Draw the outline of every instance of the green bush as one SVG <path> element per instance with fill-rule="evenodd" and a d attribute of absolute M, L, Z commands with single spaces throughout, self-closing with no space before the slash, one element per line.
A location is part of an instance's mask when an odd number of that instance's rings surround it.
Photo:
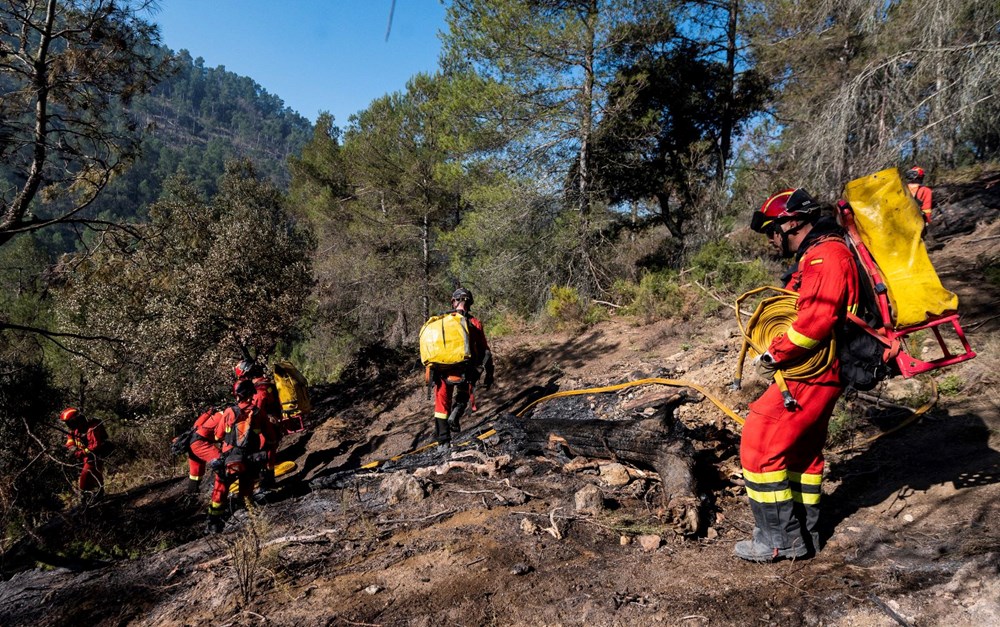
<path fill-rule="evenodd" d="M 636 316 L 647 323 L 655 319 L 684 316 L 689 299 L 687 293 L 681 286 L 676 272 L 668 270 L 655 271 L 642 274 L 638 284 L 627 281 L 617 281 L 612 290 L 626 304 L 622 313 Z"/>
<path fill-rule="evenodd" d="M 595 305 L 588 305 L 580 295 L 576 288 L 568 286 L 552 286 L 550 292 L 550 298 L 546 305 L 546 313 L 548 318 L 553 321 L 557 329 L 562 329 L 587 326 L 608 318 L 608 314 L 603 308 Z"/>
<path fill-rule="evenodd" d="M 861 420 L 860 412 L 841 398 L 837 403 L 836 408 L 829 422 L 827 442 L 829 447 L 837 447 L 848 443 L 859 428 Z"/>
<path fill-rule="evenodd" d="M 733 244 L 726 239 L 706 243 L 694 256 L 691 261 L 692 277 L 704 286 L 732 295 L 738 295 L 756 287 L 774 283 L 773 275 L 765 263 L 759 259 L 744 259 Z"/>
<path fill-rule="evenodd" d="M 964 381 L 956 374 L 948 374 L 941 379 L 938 383 L 938 388 L 941 395 L 948 396 L 957 396 L 965 387 Z"/>

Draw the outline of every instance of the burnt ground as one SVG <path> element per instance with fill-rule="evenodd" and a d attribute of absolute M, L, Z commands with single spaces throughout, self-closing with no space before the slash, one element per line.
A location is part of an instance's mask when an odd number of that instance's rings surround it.
<path fill-rule="evenodd" d="M 827 545 L 815 559 L 766 565 L 743 563 L 732 556 L 733 543 L 747 536 L 753 524 L 738 477 L 738 426 L 694 391 L 675 410 L 691 437 L 704 525 L 693 537 L 681 534 L 662 510 L 656 476 L 641 468 L 624 477 L 606 460 L 571 460 L 564 449 L 541 455 L 518 455 L 501 434 L 474 446 L 429 451 L 371 471 L 357 471 L 359 464 L 408 452 L 433 438 L 431 410 L 421 379 L 403 355 L 367 353 L 341 385 L 313 389 L 319 405 L 309 431 L 286 438 L 281 456 L 298 461 L 298 471 L 281 479 L 271 504 L 233 515 L 221 536 L 201 536 L 206 495 L 193 502 L 180 493 L 185 472 L 177 463 L 175 477 L 112 496 L 105 503 L 49 522 L 4 557 L 5 581 L 0 582 L 0 625 L 493 625 L 985 625 L 1000 624 L 1000 401 L 995 387 L 1000 369 L 996 269 L 1000 222 L 943 242 L 931 255 L 946 285 L 960 295 L 965 329 L 979 357 L 934 375 L 942 393 L 933 409 L 912 424 L 869 443 L 869 439 L 902 423 L 908 413 L 858 400 L 841 403 L 830 440 L 824 495 Z M 749 381 L 739 393 L 727 389 L 737 357 L 736 325 L 728 309 L 695 322 L 662 321 L 647 325 L 621 316 L 578 333 L 521 334 L 493 340 L 499 364 L 496 389 L 480 394 L 478 412 L 466 420 L 467 434 L 481 433 L 543 394 L 659 376 L 697 382 L 742 414 L 763 384 Z M 614 393 L 553 400 L 538 406 L 537 415 L 620 419 L 677 403 L 677 388 L 644 385 Z M 887 384 L 877 392 L 884 400 L 915 407 L 930 396 L 930 376 Z M 574 495 L 588 484 L 599 488 L 604 509 L 578 512 Z M 437 474 L 448 459 L 467 464 Z"/>

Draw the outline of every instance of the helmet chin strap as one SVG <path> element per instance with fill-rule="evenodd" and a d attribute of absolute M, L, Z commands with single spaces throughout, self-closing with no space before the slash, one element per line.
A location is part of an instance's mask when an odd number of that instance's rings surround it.
<path fill-rule="evenodd" d="M 809 223 L 807 222 L 799 222 L 799 224 L 788 231 L 782 230 L 781 225 L 777 225 L 776 230 L 781 236 L 781 258 L 791 258 L 795 254 L 790 250 L 789 241 L 789 237 L 797 233 Z"/>

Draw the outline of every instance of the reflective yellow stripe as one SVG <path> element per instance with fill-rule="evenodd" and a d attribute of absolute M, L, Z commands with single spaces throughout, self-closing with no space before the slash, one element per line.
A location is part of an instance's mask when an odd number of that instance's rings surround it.
<path fill-rule="evenodd" d="M 822 479 L 822 474 L 801 473 L 789 471 L 788 474 L 790 480 L 805 485 L 821 485 Z"/>
<path fill-rule="evenodd" d="M 791 491 L 791 496 L 794 501 L 808 505 L 818 505 L 820 501 L 820 494 L 816 493 L 804 493 L 795 491 Z"/>
<path fill-rule="evenodd" d="M 189 475 L 189 479 L 195 481 L 200 481 L 201 477 L 199 476 L 193 475 Z"/>
<path fill-rule="evenodd" d="M 800 347 L 808 349 L 816 347 L 820 342 L 805 335 L 797 331 L 793 328 L 788 328 L 787 335 L 788 339 L 794 344 Z"/>
<path fill-rule="evenodd" d="M 788 470 L 783 470 L 773 471 L 762 473 L 754 473 L 744 468 L 743 471 L 744 478 L 757 484 L 770 483 L 774 483 L 786 480 L 788 476 Z"/>
<path fill-rule="evenodd" d="M 447 419 L 447 413 L 437 412 L 434 413 L 435 418 L 440 419 Z"/>
<path fill-rule="evenodd" d="M 793 500 L 792 491 L 788 489 L 766 492 L 758 491 L 747 487 L 746 490 L 750 499 L 762 503 L 776 503 Z"/>
<path fill-rule="evenodd" d="M 853 304 L 848 307 L 848 311 L 851 313 L 856 315 L 858 310 L 859 305 L 857 304 Z"/>
<path fill-rule="evenodd" d="M 776 194 L 769 199 L 761 209 L 760 212 L 766 215 L 767 212 L 771 204 L 777 201 L 782 198 L 790 197 L 795 190 L 789 190 L 789 191 Z"/>
<path fill-rule="evenodd" d="M 819 259 L 814 259 L 809 262 L 809 265 L 816 265 L 824 263 L 822 258 L 817 258 Z"/>

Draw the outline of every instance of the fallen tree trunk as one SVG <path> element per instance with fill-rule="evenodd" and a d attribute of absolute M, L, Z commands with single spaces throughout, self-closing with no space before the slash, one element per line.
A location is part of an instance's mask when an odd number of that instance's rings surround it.
<path fill-rule="evenodd" d="M 660 417 L 620 420 L 543 418 L 539 419 L 518 419 L 511 416 L 496 430 L 509 432 L 513 436 L 510 443 L 523 453 L 536 454 L 562 449 L 574 456 L 580 456 L 609 459 L 651 469 L 658 473 L 662 484 L 664 508 L 685 533 L 696 533 L 701 525 L 694 473 L 694 450 L 683 427 L 673 417 Z"/>

